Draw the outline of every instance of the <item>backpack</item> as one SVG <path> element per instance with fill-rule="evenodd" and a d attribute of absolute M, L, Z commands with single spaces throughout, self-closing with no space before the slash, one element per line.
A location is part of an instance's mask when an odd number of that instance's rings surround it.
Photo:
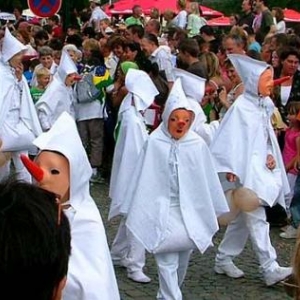
<path fill-rule="evenodd" d="M 97 100 L 101 93 L 101 92 L 95 85 L 93 81 L 94 74 L 91 71 L 90 73 L 83 75 L 82 79 L 76 84 L 75 89 L 78 104 L 79 103 L 89 103 L 94 101 Z"/>

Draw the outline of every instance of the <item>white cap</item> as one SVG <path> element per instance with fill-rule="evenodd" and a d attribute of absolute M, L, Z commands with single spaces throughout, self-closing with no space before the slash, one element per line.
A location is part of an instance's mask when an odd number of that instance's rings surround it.
<path fill-rule="evenodd" d="M 135 69 L 129 69 L 126 75 L 125 80 L 125 85 L 129 93 L 133 94 L 132 95 L 135 106 L 138 111 L 144 111 L 153 103 L 155 96 L 159 94 L 159 92 L 151 79 L 148 74 L 143 71 Z"/>
<path fill-rule="evenodd" d="M 190 98 L 191 98 L 199 103 L 201 103 L 205 93 L 205 87 L 206 79 L 202 78 L 184 70 L 176 68 L 174 68 L 174 70 L 175 78 L 179 78 L 181 79 L 182 87 L 186 96 Z"/>
<path fill-rule="evenodd" d="M 190 104 L 183 90 L 181 80 L 180 78 L 177 78 L 174 83 L 166 102 L 163 114 L 162 113 L 162 118 L 163 122 L 167 129 L 167 127 L 168 121 L 171 114 L 174 110 L 182 108 L 185 109 L 192 111 L 191 105 Z"/>
<path fill-rule="evenodd" d="M 53 125 L 49 131 L 43 133 L 32 142 L 42 151 L 55 151 L 60 153 L 68 159 L 70 168 L 70 197 L 71 201 L 70 203 L 75 209 L 77 204 L 79 205 L 78 201 L 82 201 L 84 198 L 79 196 L 82 194 L 85 196 L 89 194 L 87 190 L 89 186 L 89 182 L 92 172 L 88 158 L 79 135 L 75 121 L 67 112 L 63 112 Z"/>
<path fill-rule="evenodd" d="M 253 95 L 258 95 L 258 84 L 260 76 L 266 69 L 270 67 L 267 63 L 262 61 L 256 60 L 246 55 L 236 54 L 227 54 L 228 57 L 232 63 L 236 71 L 242 80 L 244 87 L 246 93 Z"/>
<path fill-rule="evenodd" d="M 97 4 L 101 4 L 101 0 L 89 0 L 89 2 L 92 2 Z"/>
<path fill-rule="evenodd" d="M 69 74 L 76 73 L 78 73 L 77 68 L 74 62 L 69 55 L 67 51 L 62 51 L 62 54 L 58 68 L 57 67 L 57 72 L 60 78 L 64 83 L 66 78 Z"/>
<path fill-rule="evenodd" d="M 24 45 L 11 34 L 7 26 L 5 29 L 5 33 L 2 44 L 1 53 L 1 58 L 3 62 L 7 62 L 15 55 L 27 49 Z"/>

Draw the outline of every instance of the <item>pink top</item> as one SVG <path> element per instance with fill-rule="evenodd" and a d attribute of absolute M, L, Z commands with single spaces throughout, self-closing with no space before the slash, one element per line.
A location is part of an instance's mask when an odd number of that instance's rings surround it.
<path fill-rule="evenodd" d="M 282 153 L 284 164 L 287 165 L 297 154 L 296 138 L 300 136 L 300 131 L 291 128 L 287 128 L 285 135 L 285 141 L 284 145 L 283 154 Z M 296 175 L 299 172 L 293 168 L 287 173 L 291 173 Z"/>

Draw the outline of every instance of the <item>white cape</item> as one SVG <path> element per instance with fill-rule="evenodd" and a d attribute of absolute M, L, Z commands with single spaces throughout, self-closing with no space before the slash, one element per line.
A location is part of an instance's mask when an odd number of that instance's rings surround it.
<path fill-rule="evenodd" d="M 47 116 L 47 120 L 50 126 L 50 128 L 63 112 L 67 112 L 74 117 L 74 103 L 75 99 L 74 96 L 74 92 L 72 88 L 65 85 L 63 81 L 59 77 L 56 73 L 53 79 L 41 97 L 35 105 L 38 115 L 42 112 Z"/>
<path fill-rule="evenodd" d="M 274 105 L 270 98 L 266 98 L 258 100 L 246 98 L 241 94 L 230 108 L 223 119 L 210 148 L 215 160 L 218 173 L 232 173 L 236 175 L 242 185 L 256 192 L 259 198 L 272 207 L 276 202 L 285 207 L 284 195 L 288 193 L 289 189 L 285 170 L 277 140 L 270 119 L 273 111 Z M 272 154 L 276 161 L 276 168 L 272 171 L 266 167 L 266 159 L 268 154 Z M 268 149 L 265 134 L 266 130 L 269 136 L 269 151 Z"/>
<path fill-rule="evenodd" d="M 14 89 L 17 84 L 17 80 L 14 76 L 11 68 L 8 64 L 3 62 L 0 60 L 0 115 L 0 128 L 2 128 L 3 124 L 8 113 L 15 93 Z M 37 137 L 42 131 L 40 125 L 34 105 L 32 100 L 27 82 L 24 76 L 22 78 L 23 91 L 22 94 L 20 112 L 20 118 L 33 133 Z"/>
<path fill-rule="evenodd" d="M 242 80 L 245 88 L 243 94 L 239 96 L 226 113 L 223 119 L 210 148 L 215 159 L 218 173 L 232 173 L 236 175 L 243 186 L 254 191 L 263 202 L 271 206 L 277 203 L 285 207 L 284 197 L 289 191 L 289 187 L 281 154 L 275 134 L 271 124 L 271 119 L 274 109 L 274 102 L 268 97 L 259 97 L 258 92 L 259 80 L 260 76 L 269 66 L 264 62 L 255 60 L 245 55 L 231 54 L 228 56 Z M 276 168 L 270 171 L 266 166 L 267 154 L 272 154 L 276 162 Z"/>
<path fill-rule="evenodd" d="M 181 108 L 190 110 L 190 105 L 183 92 L 180 79 L 176 79 L 169 96 L 162 116 L 163 122 L 150 136 L 146 142 L 141 153 L 129 187 L 124 198 L 124 202 L 121 208 L 121 212 L 127 215 L 126 225 L 133 234 L 144 246 L 150 252 L 154 252 L 167 236 L 167 226 L 170 214 L 171 196 L 171 181 L 173 161 L 172 162 L 173 153 L 176 156 L 180 210 L 184 224 L 189 237 L 202 253 L 211 245 L 213 236 L 218 230 L 218 216 L 228 211 L 228 207 L 208 148 L 205 143 L 197 134 L 190 130 L 183 137 L 178 140 L 173 139 L 167 131 L 169 117 L 173 110 Z"/>
<path fill-rule="evenodd" d="M 109 195 L 112 200 L 108 219 L 110 219 L 120 214 L 120 206 L 124 198 L 125 193 L 131 180 L 131 176 L 134 170 L 138 156 L 144 144 L 148 137 L 144 121 L 140 113 L 136 111 L 135 106 L 131 106 L 123 112 L 119 112 L 119 117 L 120 127 L 114 153 L 112 169 L 111 175 Z"/>
<path fill-rule="evenodd" d="M 166 231 L 170 206 L 170 176 L 169 157 L 172 143 L 176 143 L 178 160 L 179 194 L 180 208 L 187 231 L 190 237 L 202 253 L 212 244 L 212 238 L 218 229 L 217 217 L 229 210 L 209 151 L 204 141 L 195 133 L 191 131 L 179 141 L 171 140 L 164 132 L 161 124 L 150 136 L 139 158 L 134 175 L 132 178 L 130 187 L 126 194 L 122 213 L 128 213 L 126 225 L 129 229 L 150 253 L 156 249 L 166 236 Z"/>
<path fill-rule="evenodd" d="M 63 292 L 63 300 L 119 300 L 120 298 L 115 275 L 107 242 L 105 231 L 99 211 L 89 192 L 89 181 L 92 171 L 87 157 L 79 136 L 77 130 L 75 122 L 67 113 L 63 113 L 58 120 L 49 131 L 40 135 L 33 143 L 41 150 L 47 150 L 60 152 L 69 160 L 70 170 L 70 198 L 69 203 L 71 207 L 65 211 L 70 222 L 71 232 L 71 253 L 69 264 L 66 287 Z"/>
<path fill-rule="evenodd" d="M 155 96 L 158 92 L 151 79 L 145 72 L 138 70 L 130 69 L 126 76 L 125 83 L 126 87 L 129 92 L 123 100 L 119 110 L 117 130 L 117 137 L 113 161 L 109 195 L 112 200 L 108 219 L 110 219 L 119 214 L 120 214 L 120 209 L 126 190 L 130 184 L 131 176 L 134 170 L 136 161 L 144 144 L 148 137 L 148 133 L 146 127 L 144 119 L 140 111 L 145 111 L 153 102 Z"/>

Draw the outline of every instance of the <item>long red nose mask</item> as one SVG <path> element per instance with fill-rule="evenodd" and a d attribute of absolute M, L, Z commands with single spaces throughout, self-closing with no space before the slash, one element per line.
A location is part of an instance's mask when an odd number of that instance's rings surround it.
<path fill-rule="evenodd" d="M 22 162 L 28 171 L 33 177 L 37 182 L 41 182 L 44 176 L 44 172 L 43 171 L 36 163 L 32 161 L 25 155 L 21 154 L 20 157 Z"/>
<path fill-rule="evenodd" d="M 290 76 L 285 76 L 274 80 L 274 86 L 280 85 L 284 82 L 290 79 L 292 77 Z"/>

